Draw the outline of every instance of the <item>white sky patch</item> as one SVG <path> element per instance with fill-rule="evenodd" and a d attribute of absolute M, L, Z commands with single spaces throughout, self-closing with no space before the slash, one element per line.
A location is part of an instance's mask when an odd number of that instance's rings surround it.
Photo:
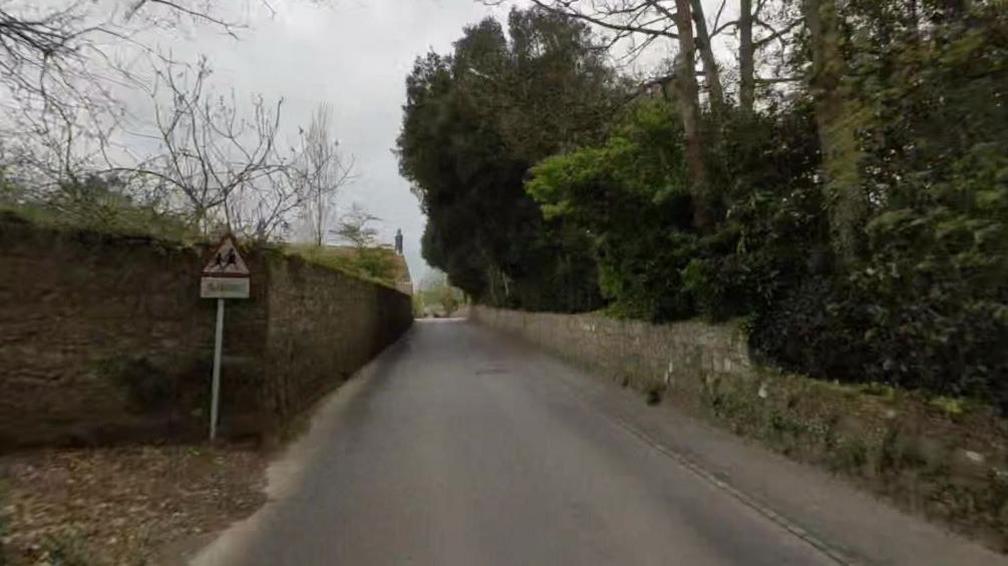
<path fill-rule="evenodd" d="M 529 4 L 524 0 L 490 8 L 475 0 L 271 0 L 272 13 L 255 0 L 218 4 L 216 15 L 248 22 L 235 39 L 213 25 L 181 26 L 178 32 L 153 31 L 140 33 L 138 39 L 179 60 L 194 62 L 199 55 L 206 55 L 214 72 L 209 82 L 214 92 L 229 95 L 233 90 L 238 107 L 248 107 L 253 96 L 261 93 L 267 101 L 284 100 L 280 141 L 296 146 L 299 126 L 307 128 L 316 105 L 327 101 L 333 110 L 334 133 L 343 152 L 355 156 L 357 177 L 337 200 L 337 207 L 344 211 L 357 202 L 380 219 L 379 240 L 390 244 L 397 228 L 404 230 L 405 252 L 415 282 L 421 280 L 429 269 L 420 254 L 420 239 L 426 221 L 408 184 L 398 173 L 398 160 L 392 152 L 399 132 L 405 100 L 405 80 L 416 58 L 432 50 L 449 54 L 453 42 L 461 37 L 463 28 L 491 15 L 504 23 L 511 6 Z M 142 121 L 152 121 L 153 103 L 144 92 L 122 90 L 123 102 L 137 119 L 135 130 L 143 130 Z M 670 54 L 668 45 L 656 45 L 654 49 L 623 70 L 645 75 Z M 136 155 L 149 152 L 151 142 L 137 138 L 126 142 Z M 717 55 L 727 64 L 734 53 L 720 44 Z M 705 0 L 710 20 L 720 1 Z M 123 0 L 99 0 L 98 5 L 120 7 Z M 238 11 L 227 15 L 224 5 Z"/>
<path fill-rule="evenodd" d="M 399 132 L 405 98 L 405 80 L 416 58 L 433 49 L 444 54 L 461 35 L 463 27 L 492 14 L 504 19 L 508 7 L 489 8 L 471 0 L 332 0 L 327 7 L 291 0 L 276 3 L 274 16 L 257 10 L 250 15 L 249 28 L 236 40 L 216 32 L 197 32 L 187 41 L 177 41 L 162 46 L 171 49 L 176 57 L 192 59 L 206 53 L 215 72 L 211 82 L 217 91 L 235 90 L 239 102 L 258 92 L 268 99 L 284 98 L 282 115 L 284 138 L 294 143 L 299 126 L 307 126 L 312 112 L 321 101 L 329 102 L 333 110 L 336 135 L 344 152 L 356 158 L 357 179 L 338 197 L 337 206 L 343 210 L 358 202 L 381 220 L 379 238 L 382 243 L 391 243 L 397 227 L 403 229 L 405 252 L 414 280 L 419 282 L 429 269 L 420 254 L 420 240 L 426 220 L 408 183 L 398 173 L 398 160 L 392 152 Z M 138 98 L 131 106 L 142 106 L 148 103 Z"/>

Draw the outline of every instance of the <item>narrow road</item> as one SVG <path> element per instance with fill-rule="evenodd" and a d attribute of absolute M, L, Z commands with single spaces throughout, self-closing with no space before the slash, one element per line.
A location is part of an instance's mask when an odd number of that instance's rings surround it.
<path fill-rule="evenodd" d="M 311 432 L 273 473 L 272 502 L 246 523 L 236 526 L 201 555 L 196 564 L 249 565 L 605 565 L 837 564 L 837 558 L 724 488 L 613 420 L 572 391 L 568 380 L 552 377 L 560 363 L 487 329 L 465 322 L 422 322 L 380 358 L 368 374 L 348 384 L 318 416 Z M 653 412 L 638 398 L 639 412 Z"/>

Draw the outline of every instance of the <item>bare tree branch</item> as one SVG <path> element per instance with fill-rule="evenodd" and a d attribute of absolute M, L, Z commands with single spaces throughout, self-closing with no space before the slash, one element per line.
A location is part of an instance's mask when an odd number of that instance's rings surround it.
<path fill-rule="evenodd" d="M 578 19 L 617 33 L 618 38 L 628 37 L 633 34 L 672 39 L 677 39 L 677 35 L 667 23 L 671 19 L 666 8 L 662 6 L 655 0 L 594 0 L 590 2 L 581 2 L 577 0 L 531 0 L 534 5 L 552 13 Z M 482 0 L 485 5 L 497 6 L 508 0 Z"/>
<path fill-rule="evenodd" d="M 796 19 L 788 23 L 785 27 L 778 30 L 764 21 L 758 18 L 754 18 L 755 24 L 772 32 L 771 35 L 762 38 L 754 42 L 754 45 L 757 49 L 775 40 L 781 39 L 790 33 L 796 28 L 804 24 L 804 19 Z"/>
<path fill-rule="evenodd" d="M 339 142 L 334 138 L 331 108 L 323 102 L 317 108 L 307 131 L 302 130 L 300 155 L 292 171 L 304 194 L 302 215 L 307 221 L 314 245 L 322 246 L 329 231 L 328 227 L 331 222 L 335 199 L 341 189 L 353 179 L 354 157 L 344 158 L 339 151 Z"/>
<path fill-rule="evenodd" d="M 216 95 L 207 88 L 207 80 L 211 73 L 206 59 L 202 57 L 194 67 L 176 63 L 158 70 L 151 94 L 155 107 L 154 125 L 161 150 L 152 157 L 135 165 L 112 166 L 109 171 L 128 173 L 138 180 L 148 179 L 171 190 L 183 203 L 200 229 L 207 233 L 217 221 L 236 232 L 244 232 L 256 237 L 268 237 L 281 219 L 277 217 L 302 204 L 303 198 L 291 174 L 294 156 L 284 156 L 278 151 L 277 136 L 279 131 L 282 100 L 270 105 L 260 96 L 253 98 L 248 116 L 238 109 L 233 93 L 229 98 Z"/>

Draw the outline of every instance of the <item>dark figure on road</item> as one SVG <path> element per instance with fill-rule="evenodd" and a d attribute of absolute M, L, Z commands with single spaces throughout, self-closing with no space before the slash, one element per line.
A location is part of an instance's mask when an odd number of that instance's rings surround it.
<path fill-rule="evenodd" d="M 401 229 L 397 229 L 395 236 L 395 252 L 399 255 L 403 255 L 403 237 Z"/>

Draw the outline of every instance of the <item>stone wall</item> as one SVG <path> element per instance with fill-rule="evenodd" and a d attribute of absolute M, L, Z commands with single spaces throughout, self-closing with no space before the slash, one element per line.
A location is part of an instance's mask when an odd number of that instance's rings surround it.
<path fill-rule="evenodd" d="M 149 239 L 39 227 L 9 215 L 0 215 L 0 451 L 26 446 L 89 444 L 125 441 L 185 441 L 201 439 L 206 433 L 216 301 L 199 299 L 199 274 L 207 249 Z M 221 432 L 230 437 L 264 436 L 347 377 L 403 332 L 411 322 L 410 298 L 391 289 L 319 267 L 271 250 L 244 250 L 252 274 L 251 299 L 227 302 L 222 370 Z"/>
<path fill-rule="evenodd" d="M 397 338 L 413 323 L 412 304 L 409 296 L 397 290 L 310 264 L 296 258 L 271 258 L 267 264 L 270 280 L 268 292 L 267 354 L 271 377 L 265 403 L 271 414 L 283 421 L 308 407 L 334 384 L 345 380 Z"/>
<path fill-rule="evenodd" d="M 653 325 L 640 321 L 618 320 L 595 315 L 571 315 L 500 310 L 475 307 L 472 316 L 477 320 L 528 339 L 580 364 L 590 366 L 593 371 L 628 383 L 642 389 L 670 388 L 696 393 L 696 387 L 704 382 L 697 377 L 723 374 L 746 374 L 752 366 L 748 355 L 745 336 L 737 329 L 730 326 L 715 326 L 694 322 L 685 322 L 673 325 Z"/>
<path fill-rule="evenodd" d="M 470 317 L 481 323 L 521 337 L 597 374 L 643 391 L 651 401 L 662 399 L 680 410 L 757 441 L 792 458 L 827 468 L 893 500 L 908 510 L 920 512 L 970 534 L 999 549 L 1008 551 L 1008 424 L 983 405 L 960 399 L 932 398 L 875 384 L 847 385 L 783 373 L 754 363 L 750 358 L 744 333 L 735 324 L 713 325 L 693 321 L 657 326 L 639 321 L 616 320 L 593 314 L 577 315 L 531 313 L 474 307 Z"/>

